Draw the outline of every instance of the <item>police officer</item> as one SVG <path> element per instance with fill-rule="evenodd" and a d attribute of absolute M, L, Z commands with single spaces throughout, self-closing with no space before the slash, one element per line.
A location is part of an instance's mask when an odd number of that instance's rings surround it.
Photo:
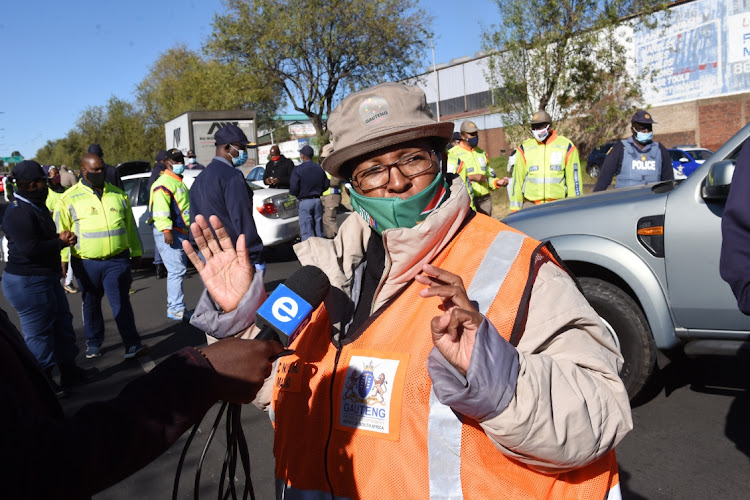
<path fill-rule="evenodd" d="M 248 159 L 247 148 L 249 142 L 244 132 L 238 127 L 229 123 L 216 132 L 215 137 L 216 155 L 201 174 L 197 176 L 189 192 L 191 222 L 198 214 L 202 215 L 208 220 L 211 215 L 218 216 L 235 246 L 239 235 L 244 233 L 246 246 L 251 260 L 257 269 L 265 270 L 265 263 L 262 257 L 263 244 L 257 232 L 252 213 L 252 195 L 241 172 L 236 167 L 242 166 Z M 191 243 L 195 243 L 191 232 L 190 237 Z"/>
<path fill-rule="evenodd" d="M 653 133 L 652 126 L 654 122 L 651 115 L 644 110 L 638 110 L 631 119 L 631 126 L 632 136 L 625 140 L 615 143 L 608 153 L 602 166 L 601 173 L 594 188 L 594 192 L 604 190 L 610 185 L 612 178 L 616 176 L 615 188 L 643 185 L 660 181 L 673 180 L 674 176 L 671 159 L 668 151 L 662 144 L 653 141 Z"/>
<path fill-rule="evenodd" d="M 473 199 L 472 206 L 477 212 L 490 216 L 492 212 L 492 204 L 490 191 L 508 184 L 508 179 L 498 179 L 489 164 L 489 158 L 486 152 L 478 147 L 478 134 L 479 130 L 475 123 L 467 120 L 462 123 L 460 129 L 460 142 L 448 151 L 448 163 L 447 168 L 449 173 L 456 173 L 463 179 L 469 192 Z"/>
<path fill-rule="evenodd" d="M 186 169 L 195 170 L 204 170 L 205 166 L 197 162 L 197 158 L 195 152 L 192 150 L 188 150 L 187 154 L 188 162 L 185 167 Z"/>
<path fill-rule="evenodd" d="M 517 150 L 514 167 L 512 195 L 510 201 L 510 211 L 516 211 L 525 207 L 569 197 L 581 196 L 582 191 L 579 155 L 576 146 L 568 139 L 551 128 L 551 116 L 541 109 L 532 116 L 531 125 L 533 138 L 524 141 Z"/>
<path fill-rule="evenodd" d="M 82 179 L 62 195 L 55 212 L 60 232 L 73 230 L 79 239 L 72 248 L 71 262 L 82 293 L 84 329 L 87 343 L 86 358 L 95 358 L 101 356 L 101 347 L 104 337 L 104 324 L 101 307 L 101 300 L 106 292 L 125 350 L 125 358 L 130 359 L 148 352 L 148 346 L 143 345 L 135 325 L 133 310 L 129 298 L 129 289 L 132 282 L 130 258 L 139 261 L 142 251 L 129 200 L 124 191 L 105 181 L 104 163 L 98 155 L 89 153 L 83 156 L 81 167 Z"/>
<path fill-rule="evenodd" d="M 154 182 L 150 195 L 149 208 L 153 221 L 155 244 L 167 270 L 167 317 L 177 321 L 190 319 L 184 303 L 183 281 L 186 273 L 187 259 L 181 243 L 186 240 L 190 221 L 190 207 L 188 189 L 182 181 L 182 174 L 185 169 L 184 158 L 180 149 L 171 149 L 167 154 L 165 162 L 166 167 L 161 176 Z"/>
<path fill-rule="evenodd" d="M 293 170 L 291 176 L 289 193 L 299 199 L 299 218 L 300 234 L 302 241 L 314 236 L 324 237 L 322 222 L 323 216 L 323 207 L 320 197 L 330 186 L 330 182 L 321 166 L 311 160 L 315 152 L 310 145 L 306 145 L 299 151 L 302 163 Z"/>
<path fill-rule="evenodd" d="M 59 397 L 65 396 L 64 388 L 88 379 L 89 373 L 77 366 L 75 360 L 78 350 L 67 298 L 60 282 L 60 251 L 77 243 L 76 235 L 69 231 L 57 233 L 53 219 L 45 204 L 48 194 L 46 177 L 42 168 L 37 162 L 26 160 L 16 165 L 13 171 L 17 186 L 14 200 L 5 212 L 3 226 L 9 245 L 9 258 L 3 274 L 2 286 L 5 296 L 18 313 L 25 341 Z M 57 385 L 51 373 L 55 365 L 60 369 L 62 389 Z"/>
<path fill-rule="evenodd" d="M 338 209 L 341 202 L 341 191 L 340 186 L 341 180 L 332 176 L 326 171 L 326 175 L 329 180 L 330 186 L 327 190 L 322 193 L 321 200 L 323 207 L 323 218 L 322 220 L 325 237 L 331 239 L 335 237 L 338 231 L 338 227 L 336 218 Z M 322 163 L 326 157 L 330 155 L 333 150 L 332 144 L 329 143 L 323 146 L 320 156 L 320 162 Z"/>

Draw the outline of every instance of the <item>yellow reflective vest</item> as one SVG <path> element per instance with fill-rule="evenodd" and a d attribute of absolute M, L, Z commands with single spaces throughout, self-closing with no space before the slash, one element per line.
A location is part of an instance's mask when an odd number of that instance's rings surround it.
<path fill-rule="evenodd" d="M 524 141 L 517 150 L 513 176 L 513 188 L 510 200 L 510 211 L 520 210 L 526 200 L 536 203 L 543 203 L 569 197 L 581 196 L 582 191 L 579 155 L 576 146 L 569 140 L 553 131 L 545 143 L 540 143 L 534 138 Z"/>
<path fill-rule="evenodd" d="M 63 193 L 58 193 L 54 191 L 48 187 L 48 193 L 45 204 L 53 217 L 54 215 L 55 208 L 57 204 Z"/>
<path fill-rule="evenodd" d="M 327 171 L 326 176 L 330 182 L 330 187 L 320 195 L 322 196 L 326 196 L 334 194 L 341 194 L 340 184 L 340 180 L 331 176 Z"/>
<path fill-rule="evenodd" d="M 130 257 L 138 257 L 143 254 L 129 200 L 125 192 L 111 184 L 105 183 L 101 199 L 92 188 L 80 181 L 61 195 L 55 210 L 55 219 L 59 233 L 66 230 L 75 232 L 78 238 L 76 245 L 71 249 L 72 256 L 84 259 L 107 259 L 130 249 Z M 67 256 L 63 252 L 63 262 L 67 261 Z"/>
<path fill-rule="evenodd" d="M 155 228 L 161 232 L 175 230 L 184 234 L 188 233 L 190 222 L 190 205 L 188 189 L 180 177 L 169 169 L 165 169 L 153 185 L 150 194 L 149 207 Z"/>
<path fill-rule="evenodd" d="M 474 203 L 473 199 L 483 197 L 489 195 L 491 190 L 497 189 L 499 180 L 490 166 L 487 153 L 483 150 L 477 147 L 472 150 L 468 150 L 459 144 L 448 150 L 448 160 L 447 169 L 449 173 L 456 173 L 462 178 L 472 199 L 472 208 L 475 209 Z M 488 181 L 481 182 L 469 181 L 467 176 L 477 174 L 484 175 Z"/>

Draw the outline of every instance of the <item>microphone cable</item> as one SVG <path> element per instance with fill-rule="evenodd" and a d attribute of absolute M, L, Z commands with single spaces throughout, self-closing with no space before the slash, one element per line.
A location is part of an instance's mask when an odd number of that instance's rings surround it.
<path fill-rule="evenodd" d="M 218 498 L 219 500 L 238 499 L 235 483 L 239 453 L 239 458 L 245 477 L 245 483 L 242 493 L 242 500 L 255 500 L 251 477 L 249 452 L 241 421 L 241 405 L 232 403 L 223 402 L 211 428 L 197 465 L 194 483 L 193 499 L 199 500 L 199 494 L 201 471 L 210 445 L 226 410 L 225 426 L 227 441 L 226 450 L 220 476 Z M 178 489 L 182 470 L 187 452 L 201 424 L 202 418 L 193 428 L 185 444 L 179 460 L 174 482 L 172 499 L 177 500 Z M 227 479 L 229 483 L 225 491 L 224 483 Z"/>

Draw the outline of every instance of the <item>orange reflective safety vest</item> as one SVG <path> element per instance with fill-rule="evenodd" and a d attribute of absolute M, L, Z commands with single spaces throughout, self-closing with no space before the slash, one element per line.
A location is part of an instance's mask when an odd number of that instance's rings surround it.
<path fill-rule="evenodd" d="M 477 421 L 455 413 L 436 399 L 425 362 L 432 347 L 430 320 L 441 312 L 439 298 L 420 298 L 421 284 L 413 282 L 365 323 L 350 342 L 338 347 L 331 342 L 331 329 L 325 305 L 314 312 L 310 325 L 289 346 L 297 352 L 279 360 L 270 415 L 276 428 L 274 448 L 277 495 L 286 499 L 398 499 L 455 498 L 494 499 L 583 498 L 604 499 L 619 482 L 614 450 L 588 465 L 572 472 L 544 475 L 501 453 L 484 433 Z M 533 279 L 542 263 L 555 259 L 545 246 L 491 218 L 476 215 L 431 263 L 461 276 L 469 296 L 505 339 L 516 345 L 523 331 Z"/>

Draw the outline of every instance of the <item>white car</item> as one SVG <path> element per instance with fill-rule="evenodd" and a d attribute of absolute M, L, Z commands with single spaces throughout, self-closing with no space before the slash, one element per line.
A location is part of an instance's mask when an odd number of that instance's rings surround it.
<path fill-rule="evenodd" d="M 254 209 L 253 216 L 257 231 L 265 247 L 296 240 L 299 236 L 298 209 L 299 201 L 288 193 L 288 189 L 273 189 L 264 187 L 261 182 L 246 182 L 253 193 L 252 201 Z M 154 254 L 153 227 L 146 223 L 148 216 L 148 183 L 150 172 L 126 176 L 122 178 L 126 193 L 128 193 L 143 249 L 143 258 L 153 258 Z M 192 185 L 194 180 L 202 171 L 197 171 L 186 169 L 183 175 L 183 180 L 189 189 Z"/>

